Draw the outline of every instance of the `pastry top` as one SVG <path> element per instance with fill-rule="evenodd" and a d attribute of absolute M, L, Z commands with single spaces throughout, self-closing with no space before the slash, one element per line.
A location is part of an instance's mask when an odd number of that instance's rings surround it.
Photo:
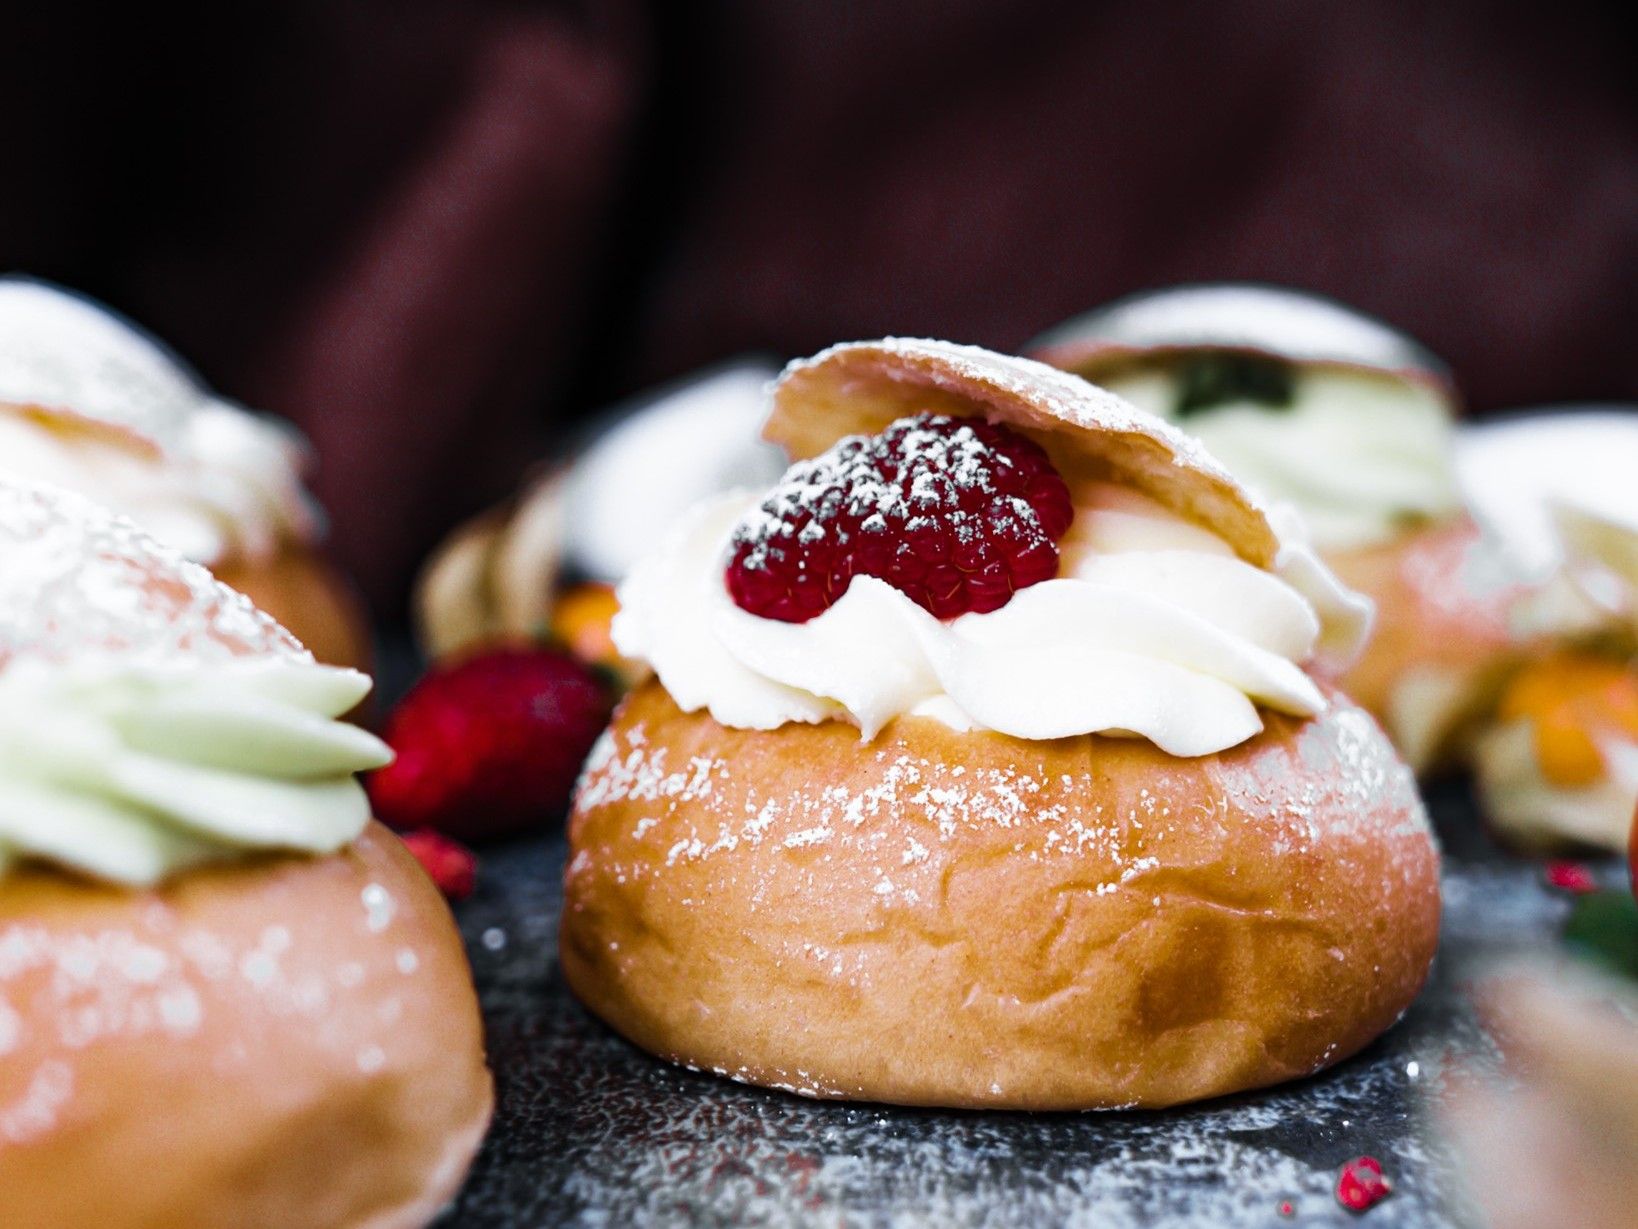
<path fill-rule="evenodd" d="M 368 804 L 352 773 L 384 764 L 390 754 L 374 736 L 337 720 L 369 692 L 370 680 L 360 673 L 318 665 L 293 636 L 239 595 L 129 522 L 68 491 L 0 478 L 0 868 L 18 858 L 33 858 L 119 883 L 148 884 L 197 862 L 232 859 L 268 849 L 333 851 L 355 838 L 368 820 Z"/>
<path fill-rule="evenodd" d="M 1100 475 L 1144 491 L 1172 510 L 1211 529 L 1253 565 L 1270 566 L 1280 545 L 1263 506 L 1191 437 L 1103 389 L 1041 363 L 1005 356 L 977 347 L 924 339 L 889 338 L 874 342 L 845 343 L 789 364 L 774 386 L 773 406 L 763 434 L 797 459 L 814 456 L 847 434 L 877 432 L 899 417 L 922 410 L 981 416 L 1031 430 L 1071 481 L 1077 472 Z"/>
<path fill-rule="evenodd" d="M 0 479 L 0 662 L 0 670 L 15 656 L 62 663 L 98 651 L 154 664 L 197 663 L 216 658 L 253 656 L 311 661 L 310 655 L 291 634 L 238 593 L 219 583 L 203 568 L 155 541 L 130 521 L 108 513 L 73 491 Z"/>
<path fill-rule="evenodd" d="M 215 397 L 172 352 L 134 325 L 94 302 L 28 278 L 0 278 L 0 464 L 24 477 L 70 487 L 126 513 L 195 560 L 209 564 L 272 553 L 285 539 L 310 540 L 318 535 L 318 517 L 300 482 L 307 446 L 290 427 Z"/>
<path fill-rule="evenodd" d="M 1205 283 L 1137 293 L 1070 320 L 1035 338 L 1028 351 L 1053 365 L 1080 372 L 1115 355 L 1174 350 L 1220 349 L 1267 355 L 1301 363 L 1325 364 L 1400 373 L 1415 379 L 1448 382 L 1445 364 L 1410 337 L 1377 320 L 1324 297 L 1277 286 L 1247 283 Z"/>
<path fill-rule="evenodd" d="M 1413 341 L 1384 324 L 1319 296 L 1267 286 L 1218 284 L 1179 287 L 1131 297 L 1067 323 L 1036 340 L 1029 352 L 1173 421 L 1182 422 L 1248 486 L 1301 509 L 1316 545 L 1326 550 L 1348 550 L 1391 542 L 1418 526 L 1451 518 L 1462 509 L 1449 446 L 1456 393 L 1442 364 Z"/>
<path fill-rule="evenodd" d="M 929 715 L 956 729 L 988 729 L 1030 740 L 1098 733 L 1144 737 L 1174 755 L 1207 755 L 1238 744 L 1261 730 L 1258 704 L 1301 717 L 1321 712 L 1327 701 L 1302 666 L 1319 654 L 1342 660 L 1356 652 L 1369 623 L 1369 603 L 1342 589 L 1313 553 L 1287 511 L 1261 505 L 1189 437 L 1122 400 L 1044 365 L 945 342 L 892 340 L 839 346 L 789 367 L 776 385 L 767 436 L 802 458 L 769 496 L 739 493 L 704 502 L 680 522 L 623 584 L 613 636 L 623 655 L 651 664 L 678 706 L 734 727 L 768 729 L 790 722 L 849 721 L 868 740 L 896 715 Z M 989 505 L 984 476 L 951 468 L 969 463 L 1014 467 L 1006 458 L 973 461 L 1003 429 L 1046 454 L 1064 514 L 1048 568 L 1008 580 L 1000 597 L 942 617 L 876 570 L 831 583 L 828 606 L 795 619 L 764 613 L 730 593 L 726 569 L 748 542 L 775 542 L 788 570 L 807 552 L 914 551 L 890 531 L 823 521 L 846 504 L 914 511 L 927 492 L 827 487 L 870 472 L 872 449 L 908 446 L 930 485 L 976 501 L 972 513 L 934 511 L 958 554 L 970 527 L 1021 516 L 1020 524 L 1045 526 L 1021 499 Z M 984 564 L 945 562 L 980 577 Z M 767 567 L 754 545 L 745 567 Z"/>
<path fill-rule="evenodd" d="M 190 412 L 207 396 L 201 386 L 174 355 L 126 321 L 86 300 L 32 279 L 0 278 L 0 402 L 70 415 L 124 432 L 154 450 L 173 452 L 182 446 Z"/>

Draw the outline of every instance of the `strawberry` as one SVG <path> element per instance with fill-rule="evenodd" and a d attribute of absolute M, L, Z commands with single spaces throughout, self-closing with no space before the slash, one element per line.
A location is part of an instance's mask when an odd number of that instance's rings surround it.
<path fill-rule="evenodd" d="M 396 753 L 395 762 L 371 775 L 367 785 L 378 817 L 400 829 L 428 828 L 469 841 L 523 832 L 562 812 L 582 763 L 605 724 L 610 710 L 609 695 L 587 667 L 566 654 L 539 648 L 496 648 L 429 672 L 407 695 L 389 719 L 383 736 Z"/>

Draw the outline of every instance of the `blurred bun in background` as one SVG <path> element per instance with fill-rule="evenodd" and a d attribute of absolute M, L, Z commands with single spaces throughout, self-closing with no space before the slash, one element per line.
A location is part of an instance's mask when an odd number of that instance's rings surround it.
<path fill-rule="evenodd" d="M 370 654 L 361 609 L 346 582 L 318 553 L 325 522 L 302 482 L 311 457 L 305 440 L 289 425 L 219 398 L 164 344 L 100 304 L 42 281 L 0 276 L 0 468 L 26 479 L 64 486 L 130 516 L 153 535 L 210 569 L 285 624 L 326 663 L 362 667 Z"/>
<path fill-rule="evenodd" d="M 1324 292 L 1400 328 L 1451 363 L 1473 408 L 1638 396 L 1633 347 L 1638 178 L 1631 81 L 1620 10 L 1574 0 L 1543 10 L 1461 1 L 1418 10 L 1380 0 L 1347 6 L 982 0 L 957 5 L 907 0 L 850 13 L 785 0 L 668 5 L 632 0 L 544 6 L 367 0 L 357 5 L 204 6 L 98 13 L 96 40 L 66 8 L 18 12 L 0 52 L 9 191 L 0 200 L 0 263 L 84 288 L 166 336 L 227 396 L 290 418 L 314 441 L 338 556 L 388 614 L 402 614 L 416 563 L 451 527 L 513 491 L 562 426 L 637 391 L 741 352 L 806 353 L 841 337 L 935 335 L 1013 351 L 1051 322 L 1142 288 L 1209 279 L 1259 280 Z"/>

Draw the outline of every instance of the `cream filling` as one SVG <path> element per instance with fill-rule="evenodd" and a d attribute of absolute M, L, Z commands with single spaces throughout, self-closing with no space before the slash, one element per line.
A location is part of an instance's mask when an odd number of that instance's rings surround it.
<path fill-rule="evenodd" d="M 932 716 L 958 729 L 980 728 L 1034 740 L 1093 733 L 1145 737 L 1173 755 L 1207 755 L 1238 744 L 1262 730 L 1258 704 L 1297 716 L 1320 713 L 1326 700 L 1301 667 L 1326 639 L 1345 653 L 1355 651 L 1369 624 L 1369 604 L 1342 589 L 1305 546 L 1288 547 L 1278 576 L 1239 560 L 1225 542 L 1137 493 L 1104 484 L 1086 490 L 1064 543 L 1059 577 L 1019 591 L 1002 609 L 941 622 L 884 581 L 860 576 L 826 612 L 801 625 L 764 619 L 737 608 L 727 591 L 722 570 L 732 529 L 758 501 L 741 493 L 710 500 L 696 508 L 623 584 L 613 638 L 623 654 L 649 662 L 677 704 L 686 711 L 708 710 L 723 725 L 767 730 L 791 722 L 852 721 L 868 740 L 891 718 L 910 713 Z"/>
<path fill-rule="evenodd" d="M 1383 373 L 1300 366 L 1294 372 L 1293 403 L 1287 407 L 1232 401 L 1200 410 L 1180 421 L 1227 469 L 1249 487 L 1272 499 L 1295 504 L 1309 527 L 1314 544 L 1322 550 L 1348 549 L 1391 540 L 1409 523 L 1452 516 L 1462 505 L 1452 458 L 1452 430 L 1446 405 L 1433 389 Z M 1137 369 L 1100 380 L 1101 385 L 1140 407 L 1177 423 L 1178 376 L 1164 369 Z"/>
<path fill-rule="evenodd" d="M 1598 782 L 1586 787 L 1566 787 L 1554 784 L 1543 773 L 1535 749 L 1532 723 L 1519 719 L 1487 730 L 1476 742 L 1474 759 L 1476 779 L 1486 814 L 1496 826 L 1524 844 L 1538 846 L 1574 842 L 1625 852 L 1638 806 L 1638 743 L 1611 737 L 1599 744 L 1608 770 Z"/>
<path fill-rule="evenodd" d="M 183 666 L 92 660 L 65 665 L 19 660 L 0 673 L 0 864 L 27 856 L 99 878 L 130 885 L 148 885 L 197 862 L 234 859 L 269 849 L 329 853 L 357 838 L 369 820 L 369 804 L 353 773 L 385 765 L 392 753 L 374 735 L 335 719 L 355 706 L 371 688 L 368 676 L 297 659 L 228 661 Z"/>
<path fill-rule="evenodd" d="M 225 405 L 209 404 L 190 415 L 181 441 L 170 454 L 149 456 L 89 434 L 56 430 L 42 421 L 0 411 L 0 466 L 29 480 L 47 482 L 73 490 L 132 518 L 152 535 L 208 566 L 230 558 L 261 558 L 273 553 L 284 539 L 311 537 L 316 530 L 316 515 L 299 480 L 300 445 L 296 438 L 278 425 Z"/>

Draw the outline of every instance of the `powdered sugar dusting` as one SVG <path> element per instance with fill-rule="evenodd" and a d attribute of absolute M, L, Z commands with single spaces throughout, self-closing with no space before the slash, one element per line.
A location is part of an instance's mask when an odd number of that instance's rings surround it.
<path fill-rule="evenodd" d="M 994 465 L 1012 467 L 1012 459 L 987 447 L 968 424 L 947 432 L 929 428 L 934 416 L 922 414 L 894 438 L 890 462 L 874 445 L 875 436 L 846 436 L 821 456 L 793 464 L 761 504 L 736 527 L 732 542 L 751 547 L 743 566 L 754 569 L 766 568 L 769 554 L 801 533 L 805 542 L 825 536 L 827 522 L 834 521 L 839 513 L 861 521 L 864 533 L 885 531 L 890 520 L 903 520 L 912 531 L 943 503 L 933 483 L 935 473 L 944 477 L 955 491 L 989 494 L 996 489 L 990 473 Z M 957 535 L 963 542 L 980 539 L 987 530 L 957 507 L 953 508 Z M 923 469 L 908 492 L 895 482 L 884 462 L 894 471 Z M 1016 500 L 1018 514 L 1033 523 L 1037 517 L 1026 501 Z"/>
<path fill-rule="evenodd" d="M 71 492 L 0 475 L 0 669 L 15 655 L 58 661 L 100 652 L 154 663 L 177 659 L 208 660 L 255 655 L 311 660 L 295 638 L 243 597 L 124 519 Z"/>
<path fill-rule="evenodd" d="M 1277 1203 L 1290 1200 L 1302 1224 L 1343 1224 L 1331 1194 L 1332 1171 L 1301 1158 L 1306 1149 L 1292 1146 L 1300 1131 L 1316 1134 L 1340 1151 L 1383 1130 L 1382 1100 L 1401 1097 L 1408 1079 L 1396 1063 L 1401 1043 L 1389 1042 L 1389 1054 L 1341 1079 L 1160 1114 L 1065 1115 L 921 1114 L 886 1107 L 790 1102 L 677 1077 L 625 1097 L 587 1096 L 574 1127 L 583 1142 L 563 1188 L 572 1224 L 913 1225 L 1122 1229 L 1161 1224 L 1267 1225 L 1277 1223 Z M 1434 1211 L 1442 1159 L 1413 1138 L 1394 1145 L 1392 1166 L 1401 1186 L 1398 1224 L 1447 1224 Z"/>
<path fill-rule="evenodd" d="M 872 350 L 891 356 L 936 360 L 948 373 L 950 386 L 962 381 L 978 381 L 991 385 L 1065 423 L 1091 431 L 1107 431 L 1143 435 L 1162 445 L 1171 455 L 1175 466 L 1193 470 L 1232 488 L 1245 503 L 1256 508 L 1258 503 L 1195 439 L 1164 420 L 1079 377 L 1034 360 L 1002 355 L 980 347 L 930 339 L 888 337 L 878 341 L 841 343 L 788 364 L 776 383 L 776 387 L 802 372 L 822 366 L 851 351 Z"/>
<path fill-rule="evenodd" d="M 1052 577 L 1058 564 L 1057 543 L 1074 516 L 1068 488 L 1039 444 L 1000 424 L 925 412 L 900 418 L 877 433 L 848 435 L 814 458 L 796 462 L 762 502 L 734 527 L 726 581 L 737 605 L 755 614 L 789 622 L 804 622 L 842 598 L 857 575 L 883 579 L 941 618 L 1001 607 L 1016 590 Z"/>
<path fill-rule="evenodd" d="M 194 1082 L 222 1081 L 226 1096 L 239 1095 L 267 1060 L 257 1050 L 265 1041 L 310 1063 L 356 1040 L 366 1011 L 380 1024 L 374 1036 L 386 1058 L 398 1050 L 393 1027 L 418 999 L 415 973 L 421 966 L 428 915 L 408 905 L 380 930 L 367 926 L 363 910 L 350 923 L 338 912 L 290 913 L 292 885 L 271 867 L 255 892 L 236 892 L 230 885 L 213 886 L 204 897 L 142 892 L 118 897 L 77 887 L 53 883 L 37 898 L 27 883 L 0 918 L 0 1152 L 56 1130 L 66 1114 L 89 1130 L 108 1103 L 109 1087 L 132 1062 L 152 1079 L 165 1067 L 155 1055 L 162 1050 Z M 390 836 L 365 836 L 355 854 L 388 871 Z M 297 891 L 331 893 L 335 871 L 298 870 L 309 886 Z M 354 959 L 337 961 L 338 942 Z M 36 912 L 28 902 L 41 898 L 47 907 Z"/>
<path fill-rule="evenodd" d="M 1183 828 L 1215 827 L 1226 834 L 1231 815 L 1256 817 L 1266 827 L 1272 855 L 1300 857 L 1323 847 L 1381 845 L 1391 849 L 1386 875 L 1407 885 L 1424 869 L 1414 854 L 1429 827 L 1413 779 L 1370 716 L 1339 698 L 1322 719 L 1305 722 L 1291 746 L 1247 754 L 1227 753 L 1211 772 L 1212 789 L 1202 798 L 1197 777 L 1181 787 L 1163 770 L 1132 794 L 1111 793 L 1099 783 L 1096 749 L 1104 739 L 1089 737 L 1087 767 L 1074 774 L 1049 774 L 1020 765 L 934 763 L 889 737 L 873 751 L 869 784 L 857 789 L 816 778 L 750 785 L 737 778 L 731 758 L 694 757 L 674 764 L 671 750 L 641 723 L 607 732 L 586 767 L 577 796 L 577 812 L 642 803 L 629 835 L 634 844 L 660 843 L 663 868 L 708 860 L 720 853 L 744 849 L 807 857 L 831 850 L 867 853 L 874 868 L 871 894 L 912 903 L 939 892 L 947 858 L 939 851 L 974 830 L 1015 834 L 1014 854 L 1033 863 L 1068 858 L 1102 876 L 1087 889 L 1099 896 L 1141 886 L 1145 877 L 1165 869 L 1167 836 Z M 648 874 L 657 860 L 648 854 L 618 874 Z"/>

